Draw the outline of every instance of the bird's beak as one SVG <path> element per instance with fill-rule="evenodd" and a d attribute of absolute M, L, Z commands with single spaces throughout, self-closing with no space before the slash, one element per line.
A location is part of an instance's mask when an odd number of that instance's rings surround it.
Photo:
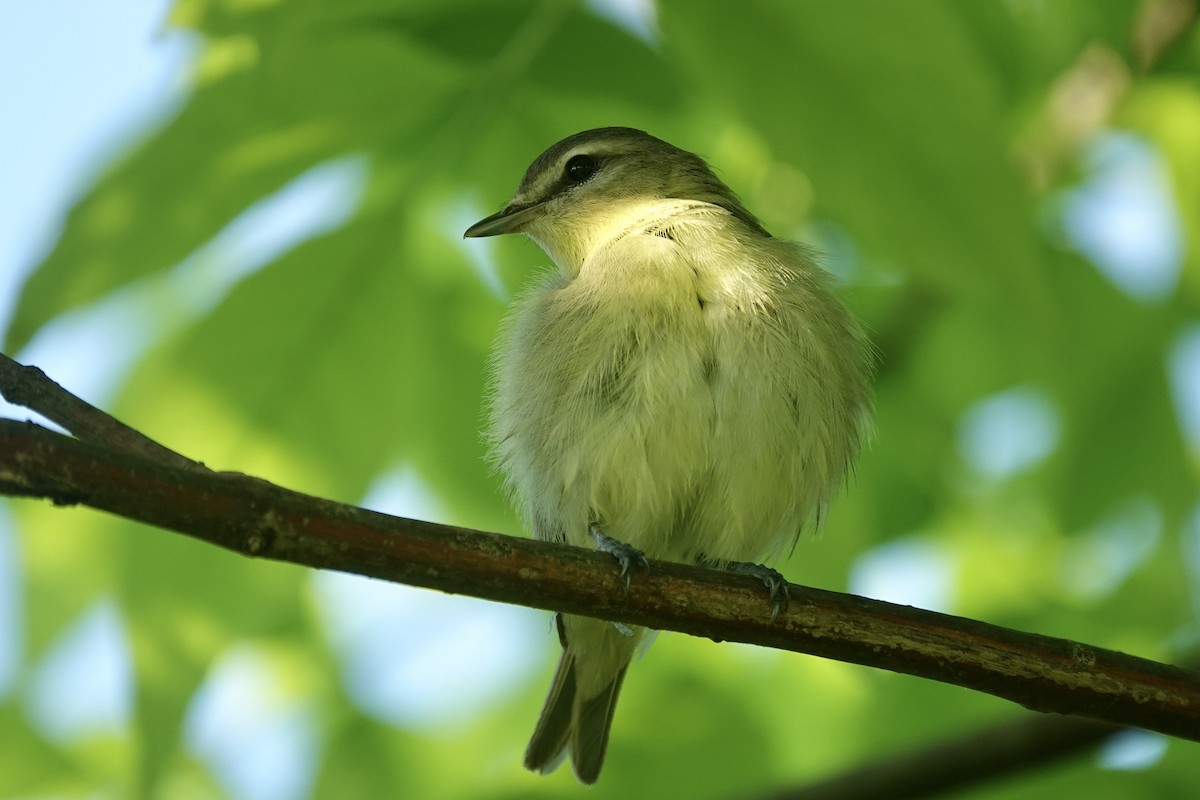
<path fill-rule="evenodd" d="M 513 202 L 500 211 L 477 222 L 469 227 L 463 234 L 464 238 L 486 237 L 514 232 L 522 225 L 537 215 L 541 208 L 541 203 L 519 203 Z"/>

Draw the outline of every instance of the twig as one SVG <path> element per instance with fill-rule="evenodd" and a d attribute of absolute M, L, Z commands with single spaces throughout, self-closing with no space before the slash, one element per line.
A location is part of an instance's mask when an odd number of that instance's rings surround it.
<path fill-rule="evenodd" d="M 797 788 L 762 795 L 758 800 L 884 800 L 929 798 L 994 781 L 999 778 L 1032 770 L 1090 750 L 1124 728 L 1112 724 L 1079 717 L 1048 715 L 1031 716 L 937 743 L 924 749 L 856 768 L 822 781 Z"/>
<path fill-rule="evenodd" d="M 79 439 L 104 444 L 108 447 L 180 468 L 205 469 L 204 465 L 167 448 L 67 391 L 51 379 L 38 367 L 23 365 L 0 353 L 0 395 L 10 403 L 32 409 L 66 429 Z"/>

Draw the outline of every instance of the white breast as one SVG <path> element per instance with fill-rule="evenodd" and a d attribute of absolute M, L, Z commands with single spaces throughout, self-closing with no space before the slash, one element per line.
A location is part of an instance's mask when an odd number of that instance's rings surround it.
<path fill-rule="evenodd" d="M 754 560 L 788 540 L 822 501 L 857 446 L 856 409 L 839 410 L 839 403 L 865 403 L 856 330 L 840 305 L 806 271 L 811 263 L 782 264 L 779 258 L 799 251 L 767 250 L 766 257 L 725 234 L 726 212 L 704 204 L 684 203 L 668 214 L 646 215 L 621 228 L 593 251 L 572 281 L 559 274 L 547 278 L 516 304 L 499 351 L 491 430 L 495 458 L 508 477 L 536 536 L 589 546 L 588 522 L 653 557 L 684 561 L 700 554 L 722 560 Z M 848 368 L 830 351 L 849 347 Z M 808 314 L 813 301 L 834 306 Z"/>

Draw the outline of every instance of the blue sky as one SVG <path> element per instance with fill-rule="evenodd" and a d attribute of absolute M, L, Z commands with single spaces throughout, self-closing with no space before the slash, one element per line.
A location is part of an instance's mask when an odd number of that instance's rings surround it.
<path fill-rule="evenodd" d="M 178 90 L 183 84 L 192 47 L 184 35 L 164 32 L 163 19 L 170 4 L 165 0 L 108 0 L 104 4 L 65 0 L 40 0 L 32 3 L 0 4 L 0 97 L 6 120 L 0 131 L 0 170 L 5 188 L 0 194 L 0 324 L 7 320 L 15 289 L 27 272 L 51 246 L 59 230 L 65 210 L 112 156 L 130 146 L 130 138 L 166 115 L 183 98 Z"/>

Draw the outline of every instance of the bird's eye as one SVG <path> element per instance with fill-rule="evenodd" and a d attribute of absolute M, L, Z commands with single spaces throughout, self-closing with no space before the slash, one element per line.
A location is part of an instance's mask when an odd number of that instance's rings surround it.
<path fill-rule="evenodd" d="M 582 183 L 594 175 L 598 167 L 598 161 L 592 156 L 585 154 L 578 154 L 569 159 L 565 166 L 564 174 L 568 182 L 574 184 Z"/>

